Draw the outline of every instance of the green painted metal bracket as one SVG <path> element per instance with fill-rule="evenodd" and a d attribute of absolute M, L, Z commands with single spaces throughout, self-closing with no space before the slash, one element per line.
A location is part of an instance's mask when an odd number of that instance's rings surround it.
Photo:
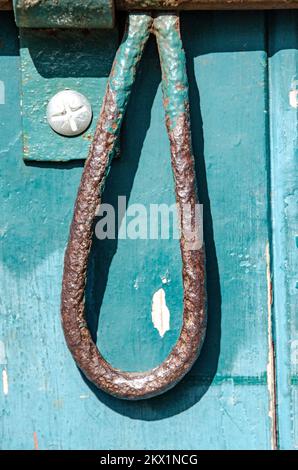
<path fill-rule="evenodd" d="M 113 0 L 86 0 L 82 1 L 76 0 L 13 0 L 13 5 L 17 26 L 24 28 L 92 28 L 110 29 L 114 27 L 114 4 Z"/>
<path fill-rule="evenodd" d="M 67 88 L 73 89 L 85 95 L 93 107 L 93 116 L 98 116 L 108 77 L 118 44 L 118 33 L 117 29 L 107 30 L 90 30 L 68 29 L 64 30 L 28 29 L 20 29 L 22 85 L 21 95 L 23 127 L 23 140 L 24 146 L 23 159 L 31 161 L 43 161 L 54 162 L 85 159 L 87 155 L 90 142 L 93 136 L 96 122 L 96 117 L 86 132 L 76 137 L 66 137 L 56 134 L 50 127 L 46 118 L 46 109 L 50 98 L 58 92 Z"/>

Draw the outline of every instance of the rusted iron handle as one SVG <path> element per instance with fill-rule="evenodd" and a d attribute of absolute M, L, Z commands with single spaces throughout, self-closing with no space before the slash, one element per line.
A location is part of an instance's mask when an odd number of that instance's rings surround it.
<path fill-rule="evenodd" d="M 62 293 L 62 323 L 67 344 L 78 366 L 91 381 L 102 390 L 117 397 L 127 399 L 141 399 L 151 397 L 164 392 L 174 386 L 189 370 L 198 356 L 204 339 L 206 326 L 205 259 L 203 244 L 199 249 L 189 249 L 187 233 L 187 217 L 183 217 L 184 207 L 197 203 L 194 163 L 191 146 L 188 93 L 185 59 L 179 29 L 179 16 L 175 14 L 160 14 L 153 18 L 148 14 L 136 14 L 129 14 L 125 35 L 116 56 L 108 83 L 105 97 L 95 134 L 85 166 L 77 197 L 65 258 Z M 178 341 L 169 355 L 162 364 L 146 372 L 136 373 L 126 372 L 113 368 L 102 356 L 93 341 L 85 319 L 84 304 L 87 264 L 92 240 L 93 222 L 110 164 L 114 146 L 120 129 L 128 99 L 135 76 L 137 65 L 150 32 L 156 34 L 162 70 L 164 103 L 166 114 L 166 122 L 171 148 L 171 156 L 177 203 L 182 222 L 180 244 L 183 267 L 183 284 L 184 288 L 183 309 L 183 324 Z"/>

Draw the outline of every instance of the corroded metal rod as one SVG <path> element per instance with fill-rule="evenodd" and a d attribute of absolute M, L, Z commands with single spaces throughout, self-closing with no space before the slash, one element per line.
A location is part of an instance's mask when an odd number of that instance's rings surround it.
<path fill-rule="evenodd" d="M 124 10 L 124 11 L 141 9 L 139 10 L 181 10 L 214 10 L 227 9 L 229 10 L 236 9 L 293 9 L 298 8 L 298 0 L 115 0 L 115 5 L 117 10 Z M 12 0 L 0 0 L 0 10 L 12 10 Z"/>
<path fill-rule="evenodd" d="M 85 166 L 77 197 L 65 258 L 62 293 L 62 323 L 67 344 L 78 366 L 89 379 L 102 390 L 119 398 L 130 399 L 140 399 L 147 398 L 160 394 L 173 387 L 189 370 L 199 355 L 205 336 L 207 318 L 205 280 L 205 253 L 202 239 L 195 249 L 189 246 L 188 232 L 192 219 L 184 216 L 186 207 L 195 206 L 197 202 L 194 162 L 191 145 L 188 92 L 185 57 L 179 32 L 179 15 L 162 13 L 153 18 L 147 13 L 129 15 L 125 35 L 116 55 L 96 131 Z M 135 76 L 137 65 L 150 32 L 156 35 L 161 65 L 164 102 L 167 129 L 170 141 L 172 166 L 174 176 L 176 199 L 181 226 L 180 246 L 183 266 L 182 274 L 184 291 L 183 302 L 183 325 L 178 340 L 168 357 L 158 366 L 146 372 L 126 372 L 113 368 L 102 356 L 93 341 L 85 319 L 84 295 L 86 283 L 87 266 L 93 234 L 93 222 L 111 162 L 114 148 L 120 129 Z"/>

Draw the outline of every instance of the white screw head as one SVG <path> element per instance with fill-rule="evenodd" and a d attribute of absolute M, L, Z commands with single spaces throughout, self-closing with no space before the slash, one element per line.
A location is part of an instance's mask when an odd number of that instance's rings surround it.
<path fill-rule="evenodd" d="M 65 89 L 52 97 L 47 106 L 47 120 L 52 129 L 56 132 L 64 136 L 76 136 L 84 132 L 90 124 L 92 119 L 92 109 L 90 104 L 86 97 L 80 93 L 73 90 Z"/>

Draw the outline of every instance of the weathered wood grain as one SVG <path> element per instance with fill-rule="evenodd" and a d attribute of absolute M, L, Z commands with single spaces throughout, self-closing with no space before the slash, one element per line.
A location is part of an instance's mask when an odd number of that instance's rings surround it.
<path fill-rule="evenodd" d="M 298 186 L 297 182 L 298 168 L 297 162 L 298 140 L 298 24 L 298 15 L 294 13 L 281 13 L 270 16 L 270 54 L 269 65 L 270 89 L 271 155 L 271 180 L 273 263 L 274 273 L 273 279 L 274 305 L 274 313 L 276 333 L 277 385 L 277 402 L 280 448 L 285 449 L 298 449 L 298 420 L 297 416 L 298 390 L 298 324 L 297 320 L 298 290 L 297 276 L 298 268 L 297 254 L 298 242 L 297 194 Z"/>

